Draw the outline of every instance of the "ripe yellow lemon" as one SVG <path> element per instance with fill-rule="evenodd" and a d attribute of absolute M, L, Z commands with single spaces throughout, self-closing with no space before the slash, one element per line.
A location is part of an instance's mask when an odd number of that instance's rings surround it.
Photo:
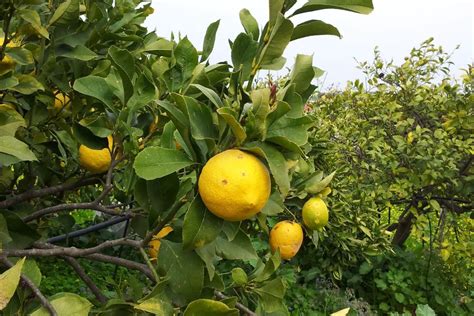
<path fill-rule="evenodd" d="M 156 259 L 158 256 L 161 243 L 160 239 L 164 238 L 165 237 L 174 230 L 173 229 L 173 228 L 169 226 L 166 226 L 158 232 L 148 244 L 149 248 L 149 254 L 152 259 Z"/>
<path fill-rule="evenodd" d="M 298 223 L 286 220 L 279 222 L 274 226 L 270 232 L 270 245 L 273 253 L 279 248 L 281 258 L 285 260 L 289 260 L 295 256 L 299 250 L 302 244 L 303 240 L 303 232 L 302 227 Z"/>
<path fill-rule="evenodd" d="M 251 218 L 263 208 L 267 202 L 270 195 L 271 187 L 271 181 L 269 173 L 266 167 L 259 159 L 252 155 L 236 149 L 230 149 L 216 155 L 209 160 L 202 170 L 198 183 L 200 196 L 208 209 L 215 215 L 227 221 L 239 221 Z"/>
<path fill-rule="evenodd" d="M 3 59 L 0 62 L 0 72 L 5 72 L 8 70 L 12 69 L 15 65 L 16 64 L 14 60 L 9 56 L 8 55 L 4 55 Z M 17 47 L 17 45 L 12 41 L 11 41 L 5 46 L 10 47 Z M 3 45 L 4 41 L 4 37 L 0 37 L 0 46 Z"/>
<path fill-rule="evenodd" d="M 302 213 L 304 225 L 308 228 L 312 230 L 316 230 L 320 229 L 325 226 L 328 222 L 329 212 L 328 214 L 328 209 L 325 203 L 321 198 L 317 197 L 313 197 L 306 202 L 303 207 Z"/>
<path fill-rule="evenodd" d="M 113 140 L 112 136 L 108 136 L 108 142 L 109 148 L 105 148 L 97 150 L 88 147 L 82 144 L 79 149 L 79 157 L 80 165 L 92 173 L 97 174 L 106 172 L 109 168 L 111 163 L 111 152 L 113 144 Z"/>
<path fill-rule="evenodd" d="M 61 110 L 64 106 L 68 107 L 70 102 L 70 98 L 65 94 L 61 93 L 63 92 L 55 91 L 54 93 L 55 97 L 54 102 L 54 108 L 57 110 Z"/>

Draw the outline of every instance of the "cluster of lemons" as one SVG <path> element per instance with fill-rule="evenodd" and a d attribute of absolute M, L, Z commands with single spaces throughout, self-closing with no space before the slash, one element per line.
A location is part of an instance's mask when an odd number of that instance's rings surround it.
<path fill-rule="evenodd" d="M 265 165 L 256 157 L 251 154 L 235 149 L 229 149 L 212 157 L 203 168 L 198 181 L 199 193 L 205 205 L 214 215 L 227 221 L 240 221 L 251 218 L 261 211 L 268 201 L 271 190 L 271 181 L 269 172 Z M 269 242 L 273 252 L 279 249 L 281 258 L 288 260 L 295 256 L 301 247 L 303 240 L 303 230 L 301 225 L 294 221 L 285 220 L 277 223 L 271 230 Z M 310 230 L 319 230 L 328 223 L 328 209 L 324 201 L 319 197 L 312 197 L 303 205 L 302 216 L 304 226 Z M 173 230 L 169 227 L 166 227 L 158 233 L 150 244 L 150 257 L 156 258 L 160 245 L 160 240 Z"/>

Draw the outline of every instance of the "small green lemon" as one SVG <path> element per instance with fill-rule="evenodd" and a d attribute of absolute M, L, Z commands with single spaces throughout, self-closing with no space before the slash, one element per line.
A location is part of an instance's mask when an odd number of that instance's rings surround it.
<path fill-rule="evenodd" d="M 302 213 L 304 225 L 308 228 L 312 230 L 318 230 L 322 228 L 327 225 L 329 216 L 328 209 L 325 203 L 321 198 L 317 197 L 313 197 L 306 202 L 303 207 Z"/>

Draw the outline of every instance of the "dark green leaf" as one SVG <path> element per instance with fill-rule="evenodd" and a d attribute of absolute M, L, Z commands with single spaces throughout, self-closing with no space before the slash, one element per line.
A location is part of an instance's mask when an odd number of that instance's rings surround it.
<path fill-rule="evenodd" d="M 345 10 L 358 13 L 364 14 L 368 14 L 373 11 L 373 7 L 372 0 L 310 0 L 304 5 L 299 9 L 294 12 L 293 15 L 319 10 L 328 9 L 336 9 Z"/>
<path fill-rule="evenodd" d="M 240 19 L 241 23 L 245 30 L 247 34 L 251 35 L 254 40 L 258 40 L 259 36 L 259 28 L 257 20 L 254 18 L 248 9 L 242 9 L 239 14 Z"/>
<path fill-rule="evenodd" d="M 226 259 L 233 260 L 250 260 L 257 259 L 258 257 L 254 249 L 248 236 L 241 230 L 232 241 L 228 241 L 226 238 L 218 237 L 216 240 L 216 249 L 218 254 L 222 257 Z"/>
<path fill-rule="evenodd" d="M 161 240 L 160 252 L 158 258 L 158 269 L 162 272 L 169 278 L 169 284 L 170 290 L 183 299 L 187 301 L 195 299 L 199 297 L 203 286 L 204 276 L 204 267 L 203 263 L 197 254 L 193 251 L 188 251 L 184 250 L 181 244 L 171 242 L 166 240 Z"/>
<path fill-rule="evenodd" d="M 331 35 L 336 36 L 340 38 L 342 37 L 337 28 L 332 25 L 319 20 L 310 20 L 304 22 L 300 24 L 295 27 L 291 39 L 293 41 L 302 38 L 311 36 L 326 35 Z"/>
<path fill-rule="evenodd" d="M 78 45 L 74 47 L 73 47 L 66 45 L 61 45 L 57 47 L 56 53 L 58 56 L 87 61 L 95 59 L 99 56 L 98 55 L 88 48 L 82 45 Z"/>
<path fill-rule="evenodd" d="M 187 249 L 199 248 L 215 240 L 221 231 L 223 222 L 223 220 L 217 217 L 207 210 L 200 197 L 198 195 L 191 204 L 184 219 L 182 235 L 183 241 L 183 246 Z"/>
<path fill-rule="evenodd" d="M 217 20 L 209 25 L 206 32 L 203 45 L 203 49 L 201 57 L 200 62 L 203 62 L 208 59 L 209 56 L 213 50 L 216 37 L 216 33 L 220 23 L 220 20 Z"/>
<path fill-rule="evenodd" d="M 235 308 L 230 308 L 225 304 L 221 302 L 213 300 L 207 299 L 199 299 L 190 303 L 187 307 L 184 313 L 184 316 L 239 316 L 239 311 Z"/>
<path fill-rule="evenodd" d="M 134 164 L 134 168 L 138 176 L 146 180 L 151 180 L 163 177 L 190 165 L 194 164 L 183 152 L 171 149 L 156 147 L 147 147 L 137 155 Z"/>

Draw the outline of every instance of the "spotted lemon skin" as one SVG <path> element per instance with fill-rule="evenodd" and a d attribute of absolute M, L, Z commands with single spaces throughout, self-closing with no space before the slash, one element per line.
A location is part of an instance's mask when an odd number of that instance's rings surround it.
<path fill-rule="evenodd" d="M 209 160 L 202 170 L 198 183 L 200 196 L 208 209 L 215 215 L 227 221 L 240 221 L 251 218 L 259 212 L 266 204 L 270 195 L 271 187 L 271 181 L 269 172 L 265 165 L 256 157 L 248 153 L 235 149 L 230 149 L 216 155 Z"/>
<path fill-rule="evenodd" d="M 324 201 L 319 197 L 310 198 L 304 205 L 302 212 L 303 222 L 306 227 L 312 230 L 318 230 L 322 228 L 327 225 L 329 217 L 329 212 L 327 207 Z"/>
<path fill-rule="evenodd" d="M 109 148 L 100 149 L 98 150 L 90 148 L 82 144 L 79 148 L 79 157 L 80 165 L 84 168 L 90 172 L 94 174 L 98 174 L 106 172 L 109 168 L 111 163 L 111 152 L 113 144 L 113 140 L 112 136 L 108 136 L 108 140 Z"/>
<path fill-rule="evenodd" d="M 299 250 L 302 244 L 303 240 L 303 231 L 301 225 L 295 222 L 286 220 L 277 223 L 270 232 L 270 244 L 272 252 L 274 252 L 279 249 L 281 258 L 285 260 L 289 260 L 295 256 Z"/>

